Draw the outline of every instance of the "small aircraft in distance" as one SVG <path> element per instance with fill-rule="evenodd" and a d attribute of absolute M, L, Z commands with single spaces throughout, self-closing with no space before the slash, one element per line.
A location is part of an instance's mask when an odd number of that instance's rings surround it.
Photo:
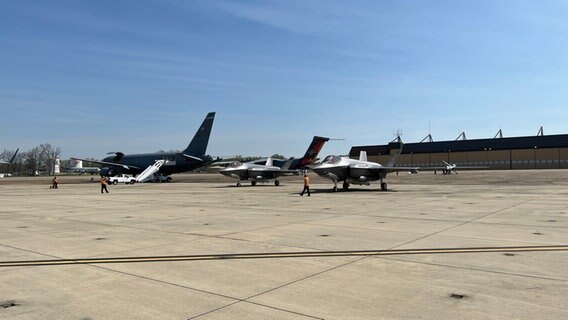
<path fill-rule="evenodd" d="M 19 150 L 19 147 L 14 153 L 10 159 L 11 160 L 7 161 L 0 160 L 0 164 L 12 164 L 14 162 Z"/>
<path fill-rule="evenodd" d="M 380 181 L 381 191 L 387 191 L 387 184 L 384 180 L 389 172 L 406 171 L 412 172 L 417 170 L 417 167 L 404 167 L 394 166 L 402 150 L 402 143 L 399 151 L 394 155 L 386 166 L 380 164 L 375 162 L 368 161 L 366 151 L 361 151 L 359 160 L 351 159 L 347 156 L 341 156 L 331 155 L 326 157 L 322 163 L 311 168 L 312 171 L 321 176 L 332 180 L 334 184 L 333 191 L 337 191 L 337 183 L 343 181 L 343 189 L 348 190 L 351 184 L 368 185 L 373 181 Z"/>
<path fill-rule="evenodd" d="M 453 172 L 457 174 L 458 172 L 454 169 L 458 166 L 454 163 L 449 163 L 445 161 L 441 161 L 445 164 L 445 168 L 442 169 L 443 174 L 450 174 Z"/>
<path fill-rule="evenodd" d="M 301 169 L 305 168 L 310 164 L 317 160 L 317 156 L 323 145 L 330 139 L 325 137 L 314 136 L 312 141 L 308 149 L 303 157 L 298 159 L 292 158 L 285 160 L 277 160 L 270 158 L 263 160 L 257 160 L 244 163 L 236 161 L 229 163 L 225 169 L 219 171 L 219 173 L 237 180 L 237 187 L 241 186 L 241 181 L 251 180 L 251 186 L 255 186 L 258 182 L 262 182 L 274 179 L 275 187 L 280 185 L 278 177 L 290 175 L 298 175 Z"/>
<path fill-rule="evenodd" d="M 134 154 L 126 155 L 121 152 L 112 152 L 113 156 L 106 157 L 102 161 L 76 158 L 70 159 L 97 163 L 103 165 L 100 171 L 100 175 L 108 177 L 123 173 L 127 173 L 135 175 L 143 173 L 144 176 L 150 176 L 154 174 L 166 175 L 194 170 L 212 163 L 216 161 L 210 156 L 205 154 L 214 120 L 215 112 L 210 112 L 205 118 L 188 146 L 182 152 L 164 152 L 141 154 Z"/>
<path fill-rule="evenodd" d="M 435 175 L 436 174 L 438 170 L 442 171 L 442 174 L 446 175 L 447 174 L 453 174 L 451 173 L 459 174 L 456 170 L 457 167 L 458 169 L 458 165 L 454 163 L 450 163 L 445 161 L 442 161 L 444 165 L 445 166 L 431 167 L 420 167 L 417 169 L 424 170 L 433 170 Z M 489 169 L 489 167 L 487 166 L 459 166 L 460 170 L 464 169 L 467 170 L 476 170 Z"/>

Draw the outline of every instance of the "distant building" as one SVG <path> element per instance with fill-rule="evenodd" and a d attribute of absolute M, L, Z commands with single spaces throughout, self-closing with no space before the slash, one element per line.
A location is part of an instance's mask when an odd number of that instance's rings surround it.
<path fill-rule="evenodd" d="M 402 153 L 397 162 L 397 166 L 440 166 L 443 160 L 461 166 L 487 166 L 491 169 L 551 169 L 568 168 L 568 134 L 562 135 L 542 135 L 510 138 L 498 137 L 491 139 L 476 139 L 466 140 L 462 140 L 431 142 L 408 143 L 404 144 Z M 369 161 L 375 161 L 383 164 L 388 162 L 390 158 L 400 147 L 399 142 L 392 142 L 385 145 L 355 146 L 350 149 L 349 157 L 358 158 L 360 151 L 366 151 Z"/>

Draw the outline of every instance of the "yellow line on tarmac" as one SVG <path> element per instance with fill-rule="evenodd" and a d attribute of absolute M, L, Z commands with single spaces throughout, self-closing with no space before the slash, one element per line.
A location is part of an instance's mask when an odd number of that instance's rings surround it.
<path fill-rule="evenodd" d="M 8 261 L 0 262 L 0 267 L 43 266 L 87 264 L 130 263 L 153 262 L 198 261 L 215 260 L 258 259 L 297 258 L 326 257 L 355 256 L 403 255 L 422 254 L 441 254 L 474 253 L 509 252 L 521 252 L 568 251 L 568 245 L 552 245 L 550 246 L 532 246 L 498 247 L 441 248 L 379 250 L 332 251 L 285 252 L 251 253 L 219 254 L 187 255 L 163 256 L 154 256 L 99 258 L 71 259 L 32 260 L 12 261 Z"/>

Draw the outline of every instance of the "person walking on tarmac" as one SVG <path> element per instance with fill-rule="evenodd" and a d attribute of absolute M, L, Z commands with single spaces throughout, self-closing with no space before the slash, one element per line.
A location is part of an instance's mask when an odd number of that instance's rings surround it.
<path fill-rule="evenodd" d="M 107 177 L 102 176 L 100 181 L 101 187 L 101 193 L 105 193 L 102 191 L 106 191 L 106 193 L 109 193 L 107 187 L 108 181 Z"/>
<path fill-rule="evenodd" d="M 58 189 L 58 177 L 56 176 L 55 175 L 52 179 L 52 184 L 50 188 L 53 189 Z"/>
<path fill-rule="evenodd" d="M 304 173 L 303 178 L 304 183 L 304 187 L 301 193 L 299 194 L 302 196 L 305 194 L 303 193 L 307 191 L 307 195 L 310 196 L 310 190 L 309 186 L 310 182 L 310 178 L 308 177 L 306 173 Z"/>

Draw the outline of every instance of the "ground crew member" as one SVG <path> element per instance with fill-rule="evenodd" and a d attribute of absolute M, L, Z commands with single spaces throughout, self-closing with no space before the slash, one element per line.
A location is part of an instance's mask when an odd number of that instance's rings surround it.
<path fill-rule="evenodd" d="M 101 177 L 100 183 L 101 185 L 101 193 L 103 193 L 103 191 L 107 191 L 105 192 L 108 193 L 107 185 L 108 183 L 108 179 L 105 177 Z"/>
<path fill-rule="evenodd" d="M 310 196 L 310 187 L 309 189 L 310 180 L 306 173 L 304 173 L 303 179 L 304 183 L 304 187 L 302 192 L 299 194 L 302 196 L 305 194 L 303 193 L 307 191 L 307 195 Z"/>
<path fill-rule="evenodd" d="M 59 177 L 55 176 L 52 178 L 52 182 L 51 189 L 58 189 L 58 178 Z"/>

